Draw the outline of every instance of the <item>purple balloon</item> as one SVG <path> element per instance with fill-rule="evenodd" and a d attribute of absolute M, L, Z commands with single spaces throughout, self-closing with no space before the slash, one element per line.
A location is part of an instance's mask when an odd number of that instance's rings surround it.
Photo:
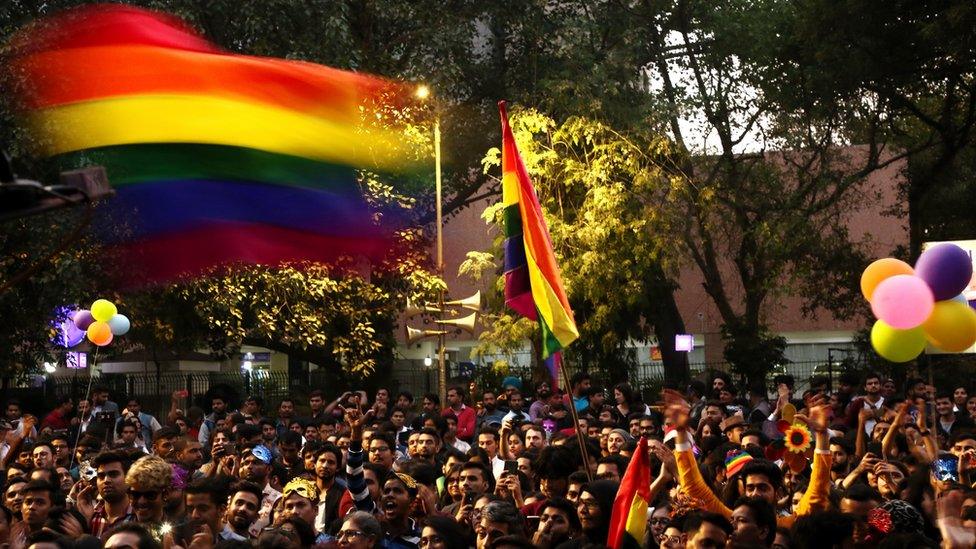
<path fill-rule="evenodd" d="M 86 330 L 95 320 L 91 314 L 90 310 L 78 310 L 74 315 L 73 320 L 76 327 L 80 330 Z"/>
<path fill-rule="evenodd" d="M 950 299 L 961 293 L 967 286 L 972 278 L 973 271 L 971 259 L 968 252 L 951 243 L 944 243 L 932 247 L 922 253 L 915 265 L 915 275 L 924 280 L 930 287 L 937 301 Z"/>
<path fill-rule="evenodd" d="M 77 327 L 71 319 L 62 323 L 62 329 L 64 336 L 63 344 L 69 348 L 79 344 L 85 338 L 86 332 Z"/>

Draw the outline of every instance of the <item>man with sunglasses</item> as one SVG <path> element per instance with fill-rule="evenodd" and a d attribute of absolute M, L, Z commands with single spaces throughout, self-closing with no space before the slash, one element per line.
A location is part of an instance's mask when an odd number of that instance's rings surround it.
<path fill-rule="evenodd" d="M 172 483 L 172 467 L 159 456 L 145 456 L 133 463 L 126 476 L 125 481 L 128 486 L 128 494 L 136 521 L 152 529 L 158 527 L 163 520 L 164 503 Z"/>

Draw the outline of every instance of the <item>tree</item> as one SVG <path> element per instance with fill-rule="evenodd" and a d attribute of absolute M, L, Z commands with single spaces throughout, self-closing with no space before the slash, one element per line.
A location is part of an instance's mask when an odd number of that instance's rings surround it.
<path fill-rule="evenodd" d="M 512 126 L 544 211 L 568 295 L 575 314 L 581 337 L 566 350 L 567 361 L 587 371 L 603 370 L 615 382 L 626 378 L 626 372 L 639 362 L 630 344 L 634 341 L 646 342 L 655 336 L 662 350 L 667 380 L 675 382 L 688 381 L 687 355 L 674 351 L 674 335 L 685 330 L 673 298 L 675 288 L 673 255 L 661 252 L 660 240 L 650 229 L 655 212 L 655 199 L 670 183 L 670 176 L 662 167 L 670 150 L 666 138 L 649 134 L 621 133 L 601 122 L 574 116 L 560 124 L 535 110 L 519 110 L 512 116 Z M 484 339 L 490 342 L 509 337 L 508 326 L 520 332 L 525 326 L 514 322 L 511 313 L 500 313 L 501 321 L 496 320 Z M 500 165 L 500 150 L 492 148 L 485 160 L 486 170 Z M 493 224 L 500 212 L 499 204 L 486 209 L 484 218 Z M 474 266 L 486 258 L 474 255 L 463 268 L 479 272 Z"/>
<path fill-rule="evenodd" d="M 784 3 L 692 2 L 681 0 L 668 4 L 642 3 L 633 9 L 634 20 L 646 31 L 645 60 L 665 101 L 660 113 L 676 146 L 669 171 L 677 176 L 663 203 L 659 234 L 677 235 L 687 256 L 704 279 L 704 288 L 718 310 L 728 342 L 724 354 L 734 370 L 751 381 L 761 380 L 771 367 L 784 361 L 782 340 L 770 334 L 763 314 L 771 297 L 799 293 L 807 302 L 809 313 L 816 313 L 818 305 L 830 305 L 832 314 L 843 318 L 854 314 L 856 274 L 867 259 L 845 229 L 845 220 L 873 199 L 863 186 L 866 175 L 905 156 L 887 149 L 876 129 L 884 113 L 877 105 L 827 105 L 813 101 L 807 74 L 816 67 L 787 63 L 771 55 L 783 42 Z M 789 110 L 781 108 L 785 96 L 796 98 Z M 863 146 L 850 149 L 854 135 Z"/>
<path fill-rule="evenodd" d="M 885 139 L 909 155 L 908 185 L 904 189 L 908 204 L 912 258 L 917 257 L 922 241 L 972 237 L 976 229 L 969 207 L 974 191 L 972 168 L 976 119 L 976 54 L 973 49 L 976 8 L 970 1 L 925 2 L 894 1 L 883 6 L 864 0 L 807 0 L 793 3 L 781 48 L 773 52 L 810 68 L 811 97 L 820 102 L 847 105 L 871 101 L 885 114 L 878 121 Z"/>
<path fill-rule="evenodd" d="M 56 363 L 64 357 L 58 355 L 58 348 L 52 341 L 55 335 L 54 321 L 57 309 L 77 304 L 87 304 L 106 290 L 104 274 L 101 268 L 98 243 L 91 237 L 88 225 L 91 213 L 83 208 L 59 210 L 28 218 L 22 218 L 0 224 L 0 310 L 6 320 L 0 334 L 0 374 L 4 379 L 15 378 L 38 371 L 43 361 Z"/>

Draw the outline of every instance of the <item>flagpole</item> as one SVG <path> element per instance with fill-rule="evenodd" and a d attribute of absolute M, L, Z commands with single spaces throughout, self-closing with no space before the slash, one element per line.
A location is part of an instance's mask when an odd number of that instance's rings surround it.
<path fill-rule="evenodd" d="M 592 473 L 590 467 L 590 462 L 586 449 L 584 437 L 579 427 L 579 423 L 578 416 L 573 398 L 569 375 L 566 368 L 561 365 L 559 365 L 569 402 L 569 407 L 573 422 L 573 428 L 576 433 L 585 473 L 589 482 L 593 482 Z"/>

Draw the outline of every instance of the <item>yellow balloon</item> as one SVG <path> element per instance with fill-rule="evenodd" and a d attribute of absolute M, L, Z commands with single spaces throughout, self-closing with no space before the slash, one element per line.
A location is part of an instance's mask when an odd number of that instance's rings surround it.
<path fill-rule="evenodd" d="M 976 343 L 976 312 L 968 304 L 957 301 L 946 300 L 937 302 L 931 315 L 921 326 L 925 333 L 926 337 L 931 344 L 943 351 L 955 353 L 964 351 Z"/>
<path fill-rule="evenodd" d="M 106 322 L 118 312 L 117 307 L 111 302 L 105 299 L 97 299 L 92 305 L 90 310 L 93 318 L 98 321 Z"/>
<path fill-rule="evenodd" d="M 926 343 L 926 337 L 921 327 L 904 330 L 896 329 L 878 319 L 871 330 L 871 341 L 874 348 L 879 355 L 892 362 L 906 362 L 915 358 L 924 350 Z"/>

